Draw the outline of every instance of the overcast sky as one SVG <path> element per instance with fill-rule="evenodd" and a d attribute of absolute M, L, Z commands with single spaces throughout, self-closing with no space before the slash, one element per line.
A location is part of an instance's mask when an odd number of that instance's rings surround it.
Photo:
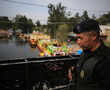
<path fill-rule="evenodd" d="M 11 18 L 15 17 L 16 15 L 17 14 L 24 15 L 29 18 L 30 18 L 35 21 L 39 19 L 42 23 L 46 23 L 48 15 L 48 4 L 50 3 L 54 4 L 58 4 L 59 2 L 63 3 L 61 4 L 66 7 L 67 11 L 71 11 L 71 16 L 72 16 L 77 12 L 79 12 L 81 15 L 83 11 L 86 10 L 89 12 L 89 15 L 95 14 L 96 16 L 99 15 L 100 15 L 109 11 L 110 11 L 110 0 L 0 0 L 0 16 L 7 16 Z"/>

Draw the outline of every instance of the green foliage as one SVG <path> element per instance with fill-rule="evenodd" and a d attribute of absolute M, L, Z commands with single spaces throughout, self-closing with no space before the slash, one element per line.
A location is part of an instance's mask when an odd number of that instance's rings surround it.
<path fill-rule="evenodd" d="M 9 17 L 1 16 L 0 19 L 0 29 L 9 29 L 11 26 L 11 21 L 7 18 Z"/>
<path fill-rule="evenodd" d="M 81 20 L 86 20 L 91 18 L 88 16 L 88 12 L 86 11 L 84 11 L 82 17 L 81 15 Z"/>
<path fill-rule="evenodd" d="M 4 16 L 5 17 L 1 16 L 0 19 L 0 29 L 6 29 L 13 28 L 13 30 L 21 29 L 24 33 L 26 33 L 30 32 L 30 33 L 34 30 L 38 30 L 43 32 L 44 29 L 44 31 L 47 30 L 45 31 L 53 37 L 51 38 L 55 38 L 56 33 L 58 30 L 60 25 L 64 25 L 64 24 L 68 25 L 68 32 L 72 32 L 75 24 L 81 22 L 83 20 L 88 19 L 90 18 L 87 11 L 84 11 L 82 15 L 79 15 L 78 11 L 74 16 L 71 16 L 71 12 L 69 10 L 67 13 L 66 8 L 64 5 L 63 7 L 61 3 L 60 3 L 56 5 L 52 4 L 49 4 L 48 7 L 49 10 L 48 11 L 49 15 L 48 20 L 48 25 L 45 25 L 45 27 L 42 25 L 41 25 L 39 20 L 37 20 L 35 24 L 37 25 L 34 25 L 32 20 L 27 18 L 28 17 L 20 15 L 16 15 L 16 17 L 11 21 L 10 22 L 9 18 Z M 97 19 L 95 20 L 99 21 L 99 23 L 104 25 L 106 24 L 110 24 L 110 12 L 109 12 L 105 14 L 104 14 L 98 18 L 95 18 L 97 17 L 93 14 L 91 18 L 93 19 Z"/>
<path fill-rule="evenodd" d="M 93 19 L 94 19 L 95 21 L 96 17 L 93 13 L 92 18 Z"/>
<path fill-rule="evenodd" d="M 64 24 L 66 21 L 66 14 L 65 7 L 60 4 L 62 3 L 57 4 L 59 5 L 54 6 L 53 4 L 49 4 L 48 6 L 49 10 L 48 12 L 49 12 L 48 22 L 48 26 L 49 30 L 52 30 L 50 32 L 54 39 L 55 37 L 55 35 L 58 28 L 58 25 Z"/>
<path fill-rule="evenodd" d="M 88 12 L 86 11 L 84 11 L 82 16 L 79 16 L 79 13 L 76 13 L 74 17 L 67 18 L 69 17 L 67 16 L 66 15 L 66 11 L 65 7 L 60 4 L 62 3 L 57 4 L 59 5 L 54 6 L 53 4 L 49 4 L 48 9 L 49 7 L 49 11 L 48 24 L 48 29 L 49 29 L 51 34 L 53 37 L 54 39 L 56 34 L 56 33 L 58 29 L 59 25 L 66 24 L 69 26 L 69 30 L 67 31 L 72 32 L 75 24 L 78 23 L 83 20 L 91 18 L 88 16 Z"/>
<path fill-rule="evenodd" d="M 15 23 L 14 23 L 17 28 L 22 30 L 23 33 L 31 33 L 32 31 L 32 27 L 34 26 L 32 20 L 31 19 L 27 19 L 27 17 L 25 16 L 20 15 L 16 15 L 15 19 Z"/>
<path fill-rule="evenodd" d="M 58 28 L 58 31 L 56 33 L 56 39 L 61 43 L 62 43 L 67 40 L 69 28 L 67 24 L 62 24 L 64 25 L 60 25 Z"/>
<path fill-rule="evenodd" d="M 104 14 L 97 19 L 99 22 L 101 24 L 106 25 L 104 24 L 109 24 L 110 22 L 110 12 L 106 13 L 108 14 Z"/>
<path fill-rule="evenodd" d="M 106 41 L 104 42 L 106 46 L 110 47 L 110 42 L 108 41 L 109 42 Z"/>
<path fill-rule="evenodd" d="M 41 25 L 39 20 L 37 20 L 36 23 L 37 27 L 40 27 Z"/>

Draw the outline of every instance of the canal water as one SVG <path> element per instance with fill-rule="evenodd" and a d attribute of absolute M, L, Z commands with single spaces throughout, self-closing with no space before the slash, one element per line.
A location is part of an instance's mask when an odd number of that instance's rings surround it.
<path fill-rule="evenodd" d="M 36 48 L 32 48 L 29 43 L 19 39 L 17 39 L 14 37 L 10 38 L 12 39 L 3 39 L 1 40 L 0 38 L 0 60 L 7 60 L 19 58 L 35 58 L 39 57 L 39 51 L 37 47 Z"/>

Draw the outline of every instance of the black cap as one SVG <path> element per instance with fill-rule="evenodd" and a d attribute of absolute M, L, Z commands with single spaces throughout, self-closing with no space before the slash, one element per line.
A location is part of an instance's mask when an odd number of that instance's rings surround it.
<path fill-rule="evenodd" d="M 90 19 L 86 20 L 85 20 L 80 23 L 76 25 L 75 26 L 74 30 L 72 31 L 75 33 L 79 33 L 93 31 L 100 32 L 100 29 L 99 24 L 96 20 Z"/>

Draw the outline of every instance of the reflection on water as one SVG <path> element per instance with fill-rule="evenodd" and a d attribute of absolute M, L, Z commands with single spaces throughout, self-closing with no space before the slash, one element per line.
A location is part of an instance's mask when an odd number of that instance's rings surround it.
<path fill-rule="evenodd" d="M 39 52 L 38 48 L 31 48 L 28 42 L 20 40 L 21 39 L 17 39 L 14 37 L 10 39 L 3 39 L 1 40 L 0 38 L 0 60 L 10 59 L 21 58 L 27 58 L 32 57 L 30 58 L 35 57 L 33 58 L 38 57 L 39 57 Z"/>

